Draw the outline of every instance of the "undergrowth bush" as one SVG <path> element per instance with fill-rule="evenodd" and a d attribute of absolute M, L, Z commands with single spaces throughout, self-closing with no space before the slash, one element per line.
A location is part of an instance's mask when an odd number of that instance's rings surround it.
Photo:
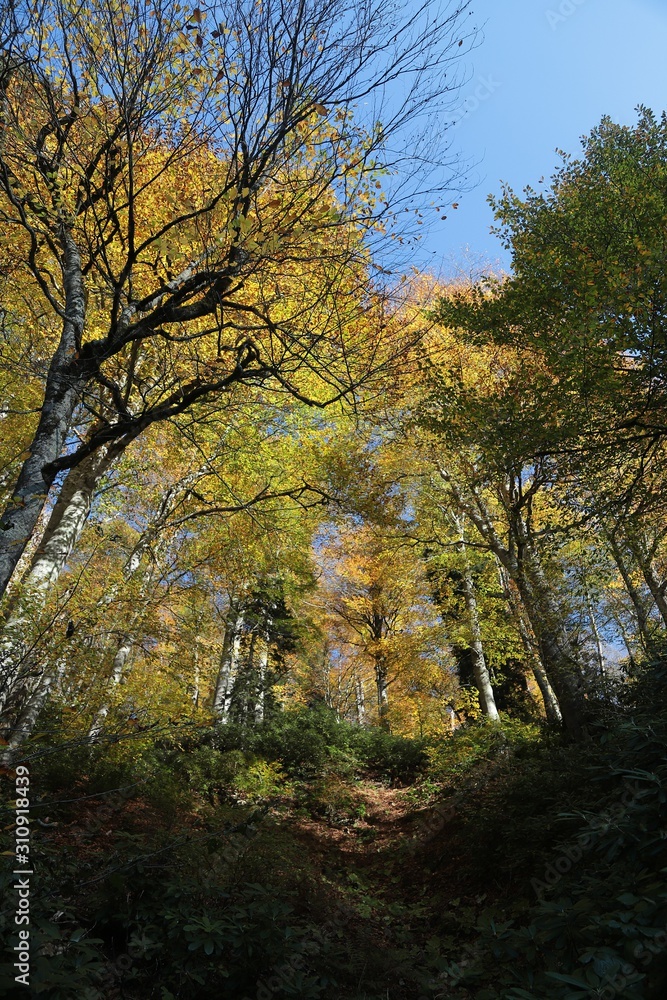
<path fill-rule="evenodd" d="M 500 723 L 484 722 L 464 725 L 451 735 L 439 740 L 432 740 L 426 750 L 429 774 L 434 778 L 442 780 L 467 774 L 482 764 L 494 764 L 502 757 L 510 755 L 515 758 L 528 748 L 535 747 L 542 739 L 545 731 L 537 724 L 518 721 L 509 717 L 503 717 Z"/>
<path fill-rule="evenodd" d="M 252 752 L 268 761 L 279 762 L 290 777 L 307 780 L 323 775 L 326 771 L 334 769 L 343 776 L 352 776 L 355 771 L 370 771 L 389 780 L 409 781 L 426 765 L 425 741 L 396 736 L 375 727 L 361 727 L 338 719 L 333 711 L 321 706 L 316 708 L 284 711 L 262 726 L 244 729 L 219 725 L 200 737 L 203 742 L 218 750 L 239 747 Z"/>
<path fill-rule="evenodd" d="M 655 689 L 646 673 L 636 681 L 632 715 L 619 715 L 591 724 L 591 740 L 584 749 L 549 737 L 520 747 L 518 766 L 499 765 L 489 782 L 466 796 L 467 813 L 461 834 L 468 848 L 470 881 L 512 880 L 511 904 L 478 911 L 475 926 L 460 926 L 455 961 L 443 961 L 437 980 L 451 997 L 482 1000 L 662 1000 L 667 992 L 667 712 L 655 705 Z M 444 923 L 457 939 L 456 915 Z M 449 746 L 445 754 L 446 767 L 451 767 Z M 481 734 L 481 742 L 487 747 L 487 733 Z"/>

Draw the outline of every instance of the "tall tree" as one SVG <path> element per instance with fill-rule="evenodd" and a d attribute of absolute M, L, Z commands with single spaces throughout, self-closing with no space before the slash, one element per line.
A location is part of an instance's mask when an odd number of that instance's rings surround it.
<path fill-rule="evenodd" d="M 582 141 L 583 155 L 576 159 L 564 154 L 563 164 L 543 193 L 527 188 L 522 198 L 507 187 L 500 198 L 491 198 L 502 240 L 512 254 L 512 272 L 506 279 L 483 278 L 472 289 L 454 290 L 442 297 L 439 312 L 444 322 L 466 330 L 470 339 L 514 345 L 546 363 L 551 373 L 551 391 L 545 382 L 540 393 L 524 393 L 525 414 L 544 420 L 538 448 L 541 454 L 579 454 L 590 466 L 631 465 L 639 477 L 667 432 L 666 411 L 667 273 L 663 223 L 667 210 L 667 119 L 641 107 L 635 126 L 620 126 L 607 117 Z"/>
<path fill-rule="evenodd" d="M 175 0 L 158 0 L 149 7 L 141 0 L 96 0 L 84 8 L 65 0 L 51 0 L 39 5 L 19 5 L 24 17 L 20 33 L 10 24 L 1 43 L 0 90 L 3 112 L 0 151 L 0 214 L 31 295 L 39 298 L 52 338 L 40 418 L 1 522 L 0 593 L 4 592 L 58 474 L 77 465 L 98 448 L 134 435 L 242 382 L 265 385 L 320 406 L 353 392 L 397 347 L 381 350 L 382 310 L 367 272 L 369 237 L 391 221 L 391 184 L 380 181 L 382 171 L 397 172 L 401 161 L 427 162 L 423 143 L 412 144 L 407 126 L 448 98 L 447 64 L 458 54 L 463 6 L 441 9 L 429 0 L 396 22 L 394 6 L 386 0 L 372 7 L 336 0 L 324 7 L 309 0 L 290 5 L 274 0 L 193 9 L 189 16 Z M 382 124 L 355 120 L 353 109 L 366 98 L 379 105 L 394 80 L 402 82 Z M 284 308 L 280 282 L 289 274 L 302 281 L 299 309 Z M 357 319 L 371 312 L 374 342 L 359 336 Z M 333 308 L 332 298 L 341 293 L 354 308 Z M 84 439 L 78 446 L 70 435 L 75 422 Z M 365 287 L 362 306 L 349 292 Z M 312 313 L 327 322 L 314 326 Z"/>

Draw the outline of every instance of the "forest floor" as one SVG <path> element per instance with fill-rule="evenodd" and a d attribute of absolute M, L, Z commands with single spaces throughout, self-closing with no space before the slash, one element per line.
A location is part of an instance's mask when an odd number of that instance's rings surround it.
<path fill-rule="evenodd" d="M 572 865 L 572 883 L 583 900 L 594 899 L 586 880 L 600 873 L 600 887 L 608 884 L 607 855 L 626 835 L 630 846 L 626 865 L 610 890 L 609 919 L 599 931 L 601 954 L 608 955 L 616 925 L 626 927 L 617 906 L 633 909 L 637 829 L 651 831 L 661 819 L 653 770 L 664 754 L 662 739 L 638 737 L 634 722 L 625 735 L 634 780 L 646 773 L 647 791 L 617 811 L 625 786 L 615 761 L 616 739 L 584 755 L 548 735 L 537 744 L 531 729 L 515 737 L 512 752 L 493 730 L 473 729 L 439 751 L 438 768 L 404 766 L 400 775 L 390 753 L 378 765 L 329 750 L 324 757 L 304 750 L 280 760 L 247 752 L 178 744 L 138 751 L 128 742 L 120 762 L 82 752 L 70 763 L 49 755 L 30 774 L 40 792 L 31 806 L 35 982 L 47 1000 L 202 1000 L 205 995 L 227 1000 L 457 1000 L 505 997 L 520 975 L 527 978 L 543 959 L 525 950 L 522 926 L 549 946 L 554 972 L 581 975 L 579 957 L 589 938 L 561 958 L 551 943 L 568 919 L 547 901 L 543 908 L 530 883 L 563 854 L 560 845 L 582 828 L 581 810 L 596 817 L 620 816 L 628 831 L 601 824 L 599 852 L 591 846 L 580 866 Z M 519 936 L 502 945 L 508 954 L 498 966 L 496 947 L 508 927 Z M 535 995 L 561 999 L 561 987 L 546 980 Z M 404 760 L 413 760 L 411 746 L 399 746 Z M 658 981 L 659 961 L 654 959 L 649 973 Z M 655 890 L 647 883 L 637 906 Z M 637 861 L 645 875 L 646 852 Z M 62 986 L 50 990 L 55 974 Z M 657 893 L 665 878 L 656 874 Z M 654 994 L 634 992 L 632 1000 Z"/>
<path fill-rule="evenodd" d="M 280 918 L 293 930 L 298 946 L 265 969 L 256 990 L 223 990 L 224 1000 L 318 996 L 325 1000 L 414 1000 L 447 995 L 428 987 L 429 975 L 421 967 L 425 947 L 443 906 L 457 893 L 457 836 L 448 813 L 421 802 L 414 786 L 391 787 L 387 782 L 364 775 L 349 781 L 301 782 L 296 794 L 280 795 L 268 803 L 223 799 L 197 800 L 190 808 L 173 809 L 140 792 L 126 799 L 116 793 L 91 795 L 85 783 L 49 796 L 51 807 L 36 809 L 33 833 L 36 864 L 42 875 L 52 872 L 54 884 L 46 894 L 64 901 L 51 904 L 44 898 L 45 911 L 57 910 L 61 933 L 70 934 L 70 922 L 89 927 L 88 937 L 100 940 L 111 959 L 112 978 L 101 993 L 105 1000 L 136 1000 L 163 995 L 142 984 L 145 975 L 121 988 L 114 980 L 114 965 L 127 947 L 128 931 L 144 901 L 150 927 L 171 912 L 158 883 L 199 879 L 205 890 L 243 896 L 246 886 L 260 885 L 291 911 Z M 191 869 L 185 851 L 188 844 L 207 844 L 211 838 L 230 843 L 225 831 L 245 822 L 258 808 L 263 811 L 253 835 L 228 865 L 212 858 L 209 872 L 199 854 Z M 300 959 L 310 949 L 319 979 L 330 980 L 323 988 L 299 987 Z M 168 978 L 169 990 L 163 996 L 180 996 Z M 34 907 L 42 907 L 39 892 Z M 150 890 L 142 888 L 148 878 Z"/>
<path fill-rule="evenodd" d="M 447 798 L 426 805 L 419 803 L 418 786 L 391 787 L 381 781 L 365 778 L 348 785 L 347 808 L 337 810 L 330 805 L 306 815 L 292 803 L 286 803 L 269 818 L 298 846 L 300 896 L 327 927 L 335 926 L 334 936 L 342 943 L 332 971 L 337 984 L 322 996 L 337 1000 L 343 997 L 381 997 L 387 1000 L 411 1000 L 448 996 L 443 983 L 433 977 L 433 962 L 427 972 L 425 960 L 430 941 L 448 924 L 442 914 L 467 913 L 469 921 L 489 901 L 487 892 L 466 872 L 465 850 L 456 813 Z"/>

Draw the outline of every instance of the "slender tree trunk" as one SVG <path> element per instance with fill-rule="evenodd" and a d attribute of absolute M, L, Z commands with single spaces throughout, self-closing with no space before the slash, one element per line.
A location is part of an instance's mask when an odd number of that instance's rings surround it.
<path fill-rule="evenodd" d="M 200 674 L 199 651 L 196 647 L 195 652 L 195 660 L 193 670 L 192 700 L 195 708 L 198 708 L 200 693 Z"/>
<path fill-rule="evenodd" d="M 187 476 L 166 492 L 159 506 L 156 516 L 147 528 L 143 531 L 132 550 L 123 569 L 123 582 L 125 587 L 138 572 L 146 555 L 168 519 L 175 496 L 191 484 L 197 473 L 193 473 Z M 131 628 L 141 619 L 141 609 L 145 604 L 131 617 L 128 630 L 120 636 L 114 657 L 111 672 L 107 680 L 105 699 L 95 715 L 88 734 L 92 740 L 98 736 L 111 707 L 111 695 L 121 682 L 136 640 Z M 99 605 L 110 606 L 118 596 L 120 586 L 116 585 L 105 594 Z M 144 588 L 145 592 L 152 584 L 152 569 L 147 573 Z"/>
<path fill-rule="evenodd" d="M 79 252 L 64 224 L 61 229 L 60 240 L 63 252 L 63 281 L 65 297 L 65 315 L 60 341 L 49 368 L 40 419 L 27 458 L 22 467 L 10 501 L 0 519 L 0 597 L 4 594 L 23 552 L 30 541 L 55 478 L 51 465 L 62 453 L 75 410 L 86 380 L 77 359 L 82 340 L 85 317 L 85 292 Z"/>
<path fill-rule="evenodd" d="M 591 629 L 594 639 L 598 669 L 601 677 L 604 678 L 606 673 L 604 656 L 602 646 L 602 642 L 596 619 L 590 598 L 587 592 L 586 597 L 587 607 Z"/>
<path fill-rule="evenodd" d="M 519 598 L 513 591 L 506 569 L 498 561 L 498 569 L 500 582 L 508 607 L 517 627 L 527 659 L 542 697 L 547 721 L 555 725 L 562 725 L 562 716 L 558 700 L 549 680 L 548 675 L 540 658 L 537 641 L 526 622 Z"/>
<path fill-rule="evenodd" d="M 611 552 L 633 606 L 635 613 L 640 640 L 645 652 L 650 653 L 654 645 L 651 633 L 648 612 L 645 604 L 638 590 L 633 583 L 630 569 L 626 562 L 614 533 L 608 533 L 607 538 Z"/>
<path fill-rule="evenodd" d="M 440 469 L 440 475 L 448 484 L 460 510 L 468 514 L 489 547 L 505 568 L 516 584 L 533 631 L 537 639 L 541 657 L 557 696 L 565 726 L 575 739 L 583 739 L 586 735 L 586 713 L 581 671 L 562 620 L 562 616 L 521 517 L 512 518 L 512 527 L 519 537 L 522 549 L 522 564 L 511 550 L 501 542 L 483 498 L 473 489 L 471 499 L 466 498 L 447 470 Z"/>
<path fill-rule="evenodd" d="M 541 657 L 546 666 L 547 674 L 555 691 L 566 728 L 578 739 L 586 734 L 584 702 L 580 667 L 561 620 L 561 612 L 548 588 L 542 581 L 539 571 L 535 583 L 524 578 L 518 585 L 524 607 L 538 642 Z M 533 573 L 537 569 L 533 563 Z"/>
<path fill-rule="evenodd" d="M 24 741 L 32 735 L 40 713 L 46 702 L 56 682 L 63 676 L 66 669 L 66 662 L 65 658 L 60 658 L 54 667 L 45 669 L 39 680 L 26 695 L 20 712 L 10 731 L 6 748 L 2 758 L 5 766 L 10 765 L 16 757 L 17 752 Z"/>
<path fill-rule="evenodd" d="M 470 647 L 474 680 L 479 693 L 481 707 L 483 714 L 493 722 L 499 722 L 499 716 L 484 653 L 475 588 L 467 555 L 463 530 L 462 520 L 460 524 L 461 539 L 457 547 L 463 558 L 464 564 L 462 572 L 463 580 L 463 591 L 471 638 Z"/>
<path fill-rule="evenodd" d="M 232 693 L 232 711 L 239 715 L 244 724 L 249 721 L 251 710 L 254 717 L 254 700 L 255 686 L 254 682 L 255 668 L 255 660 L 258 635 L 256 629 L 251 633 L 246 662 L 243 670 L 238 672 Z"/>
<path fill-rule="evenodd" d="M 520 615 L 519 622 L 519 629 L 524 648 L 528 656 L 531 669 L 543 700 L 547 721 L 556 725 L 561 725 L 563 720 L 557 696 L 550 682 L 548 674 L 542 663 L 537 650 L 538 646 L 536 639 L 532 636 L 524 619 Z"/>
<path fill-rule="evenodd" d="M 365 704 L 365 696 L 363 682 L 359 674 L 355 674 L 355 695 L 356 707 L 357 723 L 361 726 L 365 724 L 366 717 Z"/>
<path fill-rule="evenodd" d="M 565 726 L 575 739 L 582 739 L 587 736 L 584 676 L 578 656 L 571 642 L 563 617 L 562 611 L 544 571 L 539 553 L 521 514 L 516 514 L 512 524 L 520 554 L 520 563 L 517 558 L 517 586 L 541 652 L 541 657 L 557 696 Z"/>
<path fill-rule="evenodd" d="M 388 716 L 389 710 L 388 685 L 387 665 L 383 654 L 379 653 L 376 657 L 375 662 L 375 670 L 377 701 L 380 726 L 385 729 L 389 729 L 389 720 Z"/>
<path fill-rule="evenodd" d="M 132 650 L 132 638 L 127 634 L 122 639 L 115 654 L 111 672 L 106 685 L 107 689 L 106 698 L 96 713 L 88 733 L 89 739 L 96 739 L 101 733 L 103 724 L 111 708 L 110 694 L 121 684 L 124 670 Z"/>
<path fill-rule="evenodd" d="M 12 696 L 26 667 L 25 656 L 25 640 L 30 621 L 43 607 L 56 584 L 84 528 L 97 486 L 119 454 L 119 448 L 107 448 L 94 454 L 69 473 L 61 490 L 39 545 L 34 553 L 30 567 L 24 577 L 12 610 L 4 626 L 0 640 L 0 712 Z"/>
<path fill-rule="evenodd" d="M 662 620 L 663 625 L 667 628 L 667 602 L 662 583 L 651 560 L 645 556 L 643 552 L 637 552 L 636 555 L 637 560 L 656 607 Z"/>
<path fill-rule="evenodd" d="M 255 721 L 258 724 L 264 721 L 266 682 L 270 647 L 268 638 L 264 637 L 258 659 L 256 674 L 256 678 Z"/>
<path fill-rule="evenodd" d="M 232 702 L 232 697 L 239 670 L 240 651 L 243 626 L 243 614 L 237 611 L 232 611 L 226 624 L 219 669 L 213 699 L 213 713 L 222 723 L 228 723 Z"/>

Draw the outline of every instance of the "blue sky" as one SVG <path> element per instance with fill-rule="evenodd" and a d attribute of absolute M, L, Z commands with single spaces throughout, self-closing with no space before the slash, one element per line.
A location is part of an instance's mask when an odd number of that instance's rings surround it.
<path fill-rule="evenodd" d="M 485 198 L 491 192 L 498 194 L 503 180 L 520 192 L 528 183 L 536 186 L 542 176 L 549 177 L 558 163 L 556 148 L 577 154 L 581 135 L 590 131 L 605 113 L 620 123 L 632 123 L 636 118 L 634 109 L 641 102 L 659 113 L 667 108 L 667 0 L 473 0 L 474 24 L 484 25 L 484 39 L 466 60 L 468 81 L 462 88 L 459 104 L 468 111 L 449 135 L 464 157 L 478 163 L 471 173 L 475 188 L 457 198 L 459 210 L 446 210 L 447 220 L 431 226 L 419 254 L 434 272 L 453 273 L 460 263 L 473 270 L 479 262 L 510 266 L 498 239 L 488 233 L 494 219 Z"/>

